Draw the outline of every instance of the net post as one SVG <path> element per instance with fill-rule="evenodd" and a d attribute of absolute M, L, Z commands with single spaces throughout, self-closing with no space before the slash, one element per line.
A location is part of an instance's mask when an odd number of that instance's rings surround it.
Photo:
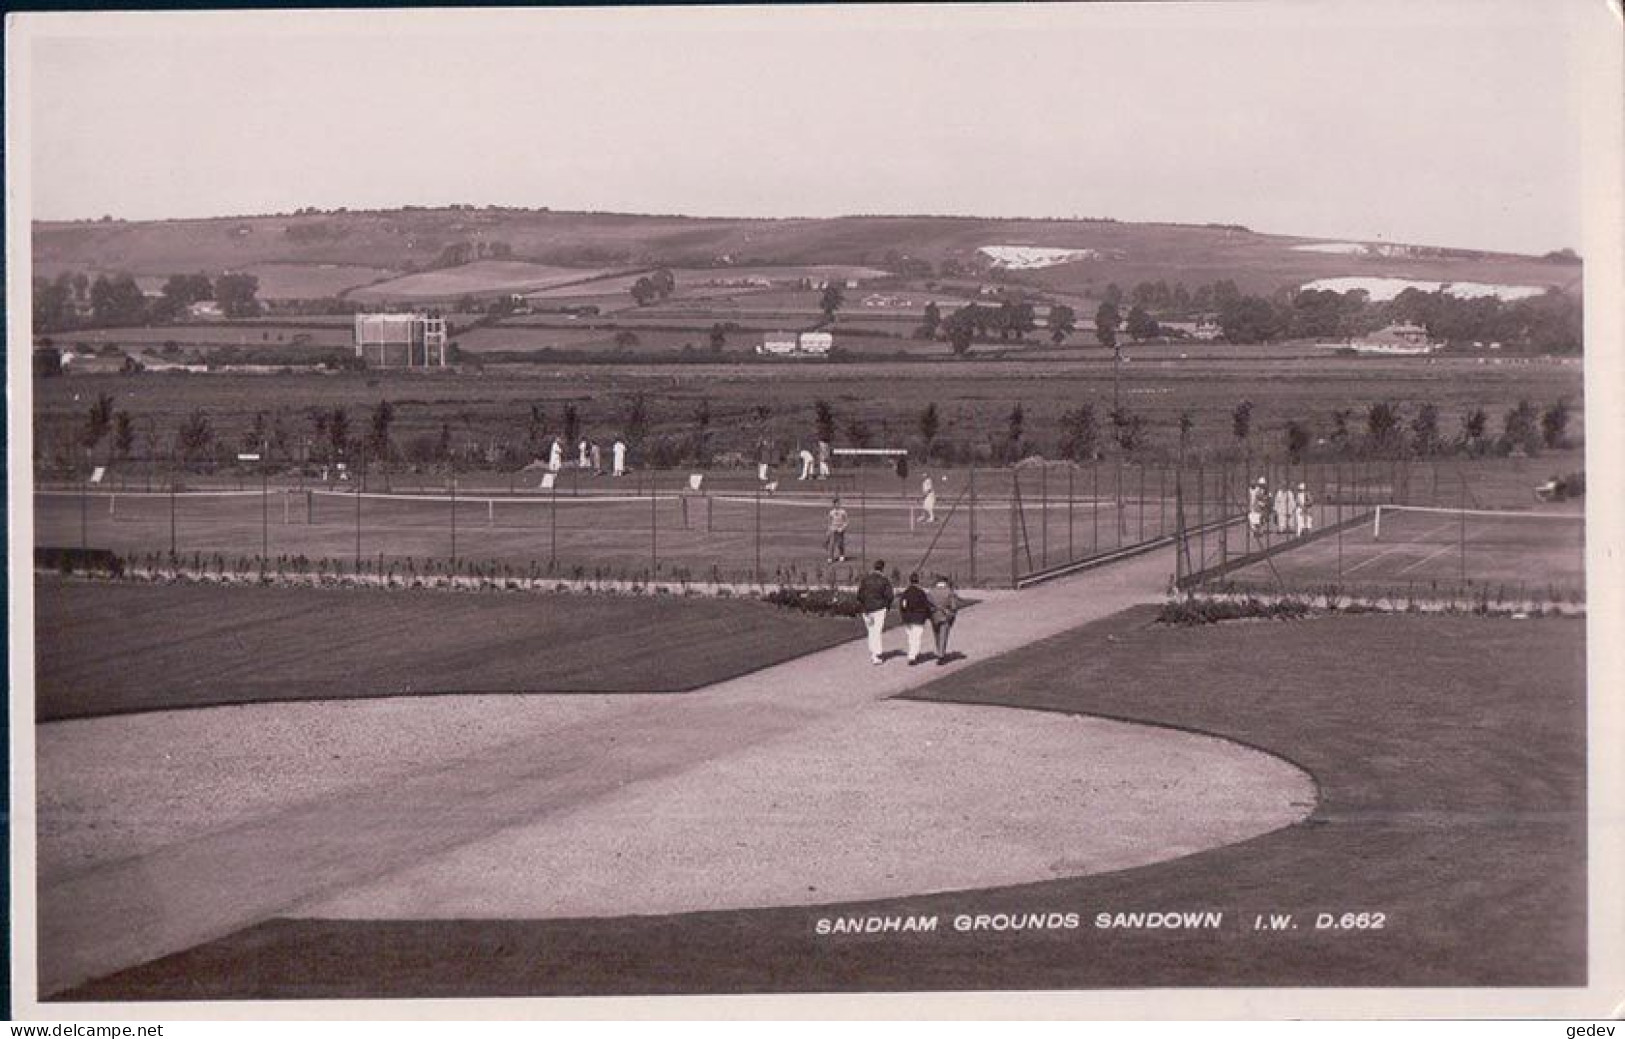
<path fill-rule="evenodd" d="M 550 495 L 549 504 L 549 524 L 550 542 L 549 561 L 550 569 L 557 567 L 557 498 L 558 494 L 557 481 L 555 480 L 553 485 L 549 490 Z"/>
<path fill-rule="evenodd" d="M 658 499 L 655 473 L 651 473 L 650 488 L 650 539 L 651 561 L 651 581 L 658 571 Z"/>
<path fill-rule="evenodd" d="M 754 550 L 754 565 L 753 574 L 755 583 L 760 586 L 761 578 L 761 489 L 759 485 L 755 491 Z"/>
<path fill-rule="evenodd" d="M 1199 541 L 1199 572 L 1205 572 L 1207 568 L 1206 555 L 1205 506 L 1206 493 L 1205 467 L 1199 463 L 1197 472 L 1198 478 L 1198 507 L 1197 536 Z"/>
<path fill-rule="evenodd" d="M 450 513 L 450 557 L 454 570 L 457 560 L 456 537 L 457 530 L 456 525 L 456 493 L 457 489 L 455 467 L 450 474 L 449 487 Z"/>
<path fill-rule="evenodd" d="M 1091 555 L 1097 555 L 1099 551 L 1098 537 L 1099 533 L 1099 485 L 1098 458 L 1091 461 L 1091 506 L 1090 510 L 1092 530 L 1091 539 Z"/>

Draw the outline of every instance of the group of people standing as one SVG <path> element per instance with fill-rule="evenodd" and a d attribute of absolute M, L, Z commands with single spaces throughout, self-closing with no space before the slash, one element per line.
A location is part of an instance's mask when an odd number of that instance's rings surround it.
<path fill-rule="evenodd" d="M 602 451 L 598 443 L 582 438 L 577 446 L 578 455 L 576 465 L 581 470 L 589 470 L 595 475 L 604 475 Z M 628 449 L 623 439 L 617 438 L 611 446 L 612 475 L 618 477 L 626 475 Z M 550 473 L 559 473 L 564 468 L 564 445 L 556 436 L 549 447 L 547 468 Z"/>
<path fill-rule="evenodd" d="M 1311 533 L 1313 526 L 1313 499 L 1305 483 L 1300 482 L 1295 489 L 1288 483 L 1284 483 L 1271 494 L 1266 477 L 1261 476 L 1248 488 L 1247 507 L 1248 531 L 1259 538 L 1272 529 L 1275 534 L 1301 536 Z"/>
<path fill-rule="evenodd" d="M 938 575 L 929 589 L 921 587 L 919 573 L 910 573 L 907 587 L 898 595 L 886 573 L 885 561 L 878 559 L 857 585 L 857 597 L 867 635 L 868 647 L 873 665 L 884 664 L 883 630 L 889 611 L 895 600 L 905 629 L 908 665 L 912 666 L 925 662 L 922 653 L 925 628 L 928 623 L 934 633 L 936 663 L 940 666 L 949 662 L 949 637 L 962 603 L 952 585 L 945 576 Z"/>

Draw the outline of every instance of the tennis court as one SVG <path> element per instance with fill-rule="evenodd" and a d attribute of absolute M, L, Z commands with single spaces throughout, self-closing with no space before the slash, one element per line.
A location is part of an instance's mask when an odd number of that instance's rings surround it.
<path fill-rule="evenodd" d="M 1346 527 L 1298 544 L 1288 537 L 1267 545 L 1277 551 L 1221 576 L 1225 583 L 1239 589 L 1313 594 L 1335 589 L 1350 595 L 1416 598 L 1489 598 L 1512 602 L 1582 603 L 1585 597 L 1584 514 L 1579 503 L 1518 510 L 1490 510 L 1381 504 L 1351 521 Z"/>

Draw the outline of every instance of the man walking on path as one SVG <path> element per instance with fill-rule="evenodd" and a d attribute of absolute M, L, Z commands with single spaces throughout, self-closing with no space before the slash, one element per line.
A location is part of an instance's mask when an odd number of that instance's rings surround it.
<path fill-rule="evenodd" d="M 920 586 L 918 573 L 910 573 L 908 585 L 899 598 L 899 611 L 905 627 L 907 643 L 907 659 L 910 666 L 920 663 L 925 627 L 931 616 L 932 604 L 925 590 Z"/>
<path fill-rule="evenodd" d="M 832 507 L 828 515 L 828 526 L 826 538 L 829 562 L 846 561 L 845 534 L 849 524 L 849 517 L 841 502 L 841 498 L 837 497 L 832 500 Z"/>
<path fill-rule="evenodd" d="M 949 654 L 949 637 L 958 612 L 962 604 L 953 587 L 946 577 L 939 575 L 927 593 L 931 608 L 930 618 L 936 644 L 936 661 L 939 666 L 946 664 Z"/>
<path fill-rule="evenodd" d="M 871 571 L 860 580 L 857 590 L 857 597 L 865 626 L 872 663 L 878 665 L 883 663 L 883 649 L 882 634 L 886 617 L 894 597 L 894 588 L 885 575 L 885 564 L 883 560 L 876 560 Z"/>

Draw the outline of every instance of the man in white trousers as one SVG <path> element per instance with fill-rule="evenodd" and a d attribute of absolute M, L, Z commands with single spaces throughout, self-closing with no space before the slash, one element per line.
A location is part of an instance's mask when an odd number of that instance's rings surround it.
<path fill-rule="evenodd" d="M 613 476 L 618 477 L 624 476 L 626 472 L 626 466 L 627 446 L 622 439 L 617 438 L 612 447 L 612 454 Z"/>
<path fill-rule="evenodd" d="M 884 663 L 882 635 L 886 618 L 894 597 L 894 589 L 885 573 L 885 562 L 877 559 L 871 570 L 860 580 L 857 590 L 857 597 L 867 635 L 868 646 L 872 663 L 876 665 Z"/>

